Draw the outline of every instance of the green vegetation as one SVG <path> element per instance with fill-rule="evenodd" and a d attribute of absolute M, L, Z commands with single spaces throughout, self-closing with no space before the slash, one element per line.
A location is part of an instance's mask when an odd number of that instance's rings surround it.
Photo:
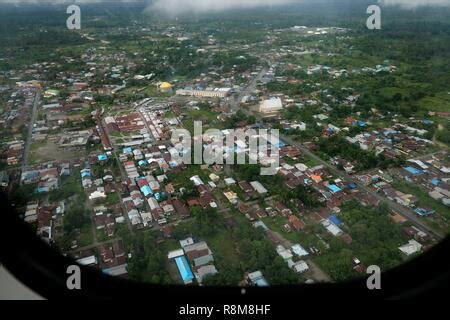
<path fill-rule="evenodd" d="M 286 187 L 278 189 L 277 193 L 280 197 L 285 203 L 289 203 L 293 199 L 298 199 L 304 204 L 306 208 L 312 208 L 319 207 L 320 203 L 318 200 L 316 192 L 312 188 L 299 185 L 294 190 L 290 190 Z"/>
<path fill-rule="evenodd" d="M 257 270 L 262 270 L 268 280 L 272 284 L 281 284 L 296 283 L 299 281 L 299 277 L 287 267 L 286 263 L 278 256 L 272 243 L 266 239 L 264 234 L 261 230 L 253 228 L 245 221 L 238 223 L 238 227 L 232 230 L 227 230 L 223 222 L 213 210 L 203 210 L 199 208 L 194 210 L 194 221 L 184 223 L 179 225 L 175 228 L 174 235 L 175 239 L 182 239 L 188 236 L 198 236 L 200 240 L 205 240 L 208 244 L 213 252 L 215 259 L 215 265 L 220 273 L 205 280 L 205 285 L 220 285 L 233 286 L 243 279 L 244 272 L 251 272 Z"/>
<path fill-rule="evenodd" d="M 441 203 L 435 200 L 429 196 L 427 191 L 419 186 L 413 184 L 406 181 L 398 180 L 394 180 L 393 187 L 398 190 L 405 193 L 411 194 L 417 197 L 418 201 L 418 207 L 422 207 L 429 208 L 436 211 L 435 215 L 428 217 L 426 222 L 428 223 L 438 230 L 440 230 L 446 234 L 450 233 L 450 226 L 449 222 L 450 218 L 450 212 L 448 207 Z"/>
<path fill-rule="evenodd" d="M 162 284 L 174 284 L 167 270 L 167 253 L 162 246 L 158 245 L 156 239 L 152 233 L 144 232 L 131 234 L 129 232 L 124 239 L 124 241 L 133 256 L 128 261 L 128 273 L 131 279 L 153 283 Z"/>
<path fill-rule="evenodd" d="M 341 281 L 347 279 L 358 276 L 353 269 L 353 258 L 356 257 L 366 266 L 373 265 L 378 265 L 383 271 L 394 267 L 404 261 L 398 248 L 409 240 L 400 227 L 393 222 L 389 216 L 389 210 L 384 206 L 376 208 L 362 208 L 358 202 L 352 201 L 343 205 L 340 217 L 345 222 L 345 228 L 351 236 L 353 240 L 351 245 L 347 245 L 341 240 L 337 238 L 333 238 L 329 239 L 330 249 L 322 255 L 315 258 L 316 262 L 337 281 Z"/>
<path fill-rule="evenodd" d="M 446 124 L 442 126 L 442 128 L 437 131 L 436 134 L 436 139 L 440 141 L 449 145 L 450 145 L 450 122 L 447 122 Z"/>
<path fill-rule="evenodd" d="M 350 143 L 339 136 L 335 136 L 328 139 L 323 138 L 319 139 L 320 154 L 325 158 L 339 156 L 349 161 L 353 161 L 357 160 L 356 170 L 364 170 L 376 168 L 386 169 L 389 166 L 394 165 L 399 166 L 402 162 L 402 160 L 393 160 L 387 159 L 382 155 L 377 155 L 372 151 L 364 151 L 357 145 Z"/>
<path fill-rule="evenodd" d="M 65 233 L 69 233 L 76 229 L 81 229 L 85 226 L 89 224 L 90 220 L 90 213 L 88 209 L 82 204 L 73 204 L 67 208 L 66 212 L 64 215 L 63 224 L 63 228 Z"/>
<path fill-rule="evenodd" d="M 113 192 L 108 194 L 105 201 L 106 205 L 113 205 L 119 203 L 119 196 L 117 192 Z"/>
<path fill-rule="evenodd" d="M 60 187 L 56 190 L 51 191 L 49 194 L 49 201 L 54 202 L 69 199 L 75 196 L 77 197 L 77 201 L 84 202 L 86 196 L 83 188 L 81 182 L 80 174 L 79 170 L 74 170 L 70 176 L 63 176 L 61 179 Z"/>

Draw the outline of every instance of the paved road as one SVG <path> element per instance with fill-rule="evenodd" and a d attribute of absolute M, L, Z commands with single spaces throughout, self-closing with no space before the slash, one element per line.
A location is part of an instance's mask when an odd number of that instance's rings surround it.
<path fill-rule="evenodd" d="M 134 230 L 130 220 L 127 212 L 128 212 L 124 204 L 123 199 L 120 193 L 121 192 L 116 191 L 117 195 L 118 195 L 119 199 L 125 219 L 129 229 L 133 234 Z M 121 176 L 121 181 L 126 181 L 128 177 L 125 172 L 116 150 L 116 149 L 113 145 L 113 150 L 111 151 L 119 168 L 119 169 Z M 107 126 L 103 126 L 101 122 L 99 121 L 98 126 L 102 125 L 108 138 L 112 145 L 112 137 L 108 127 Z"/>
<path fill-rule="evenodd" d="M 33 130 L 36 120 L 38 112 L 38 107 L 40 103 L 41 93 L 39 90 L 36 90 L 36 93 L 34 98 L 33 107 L 29 124 L 28 125 L 28 132 L 25 143 L 23 156 L 23 160 L 22 169 L 23 169 L 28 166 L 29 155 L 31 146 Z"/>
<path fill-rule="evenodd" d="M 244 96 L 250 95 L 250 94 L 255 91 L 259 81 L 261 81 L 263 77 L 267 74 L 268 70 L 267 68 L 263 68 L 258 74 L 256 77 L 254 77 L 244 90 L 242 90 L 236 98 L 232 98 L 230 102 L 230 106 L 232 111 L 235 112 L 239 110 L 239 105 Z M 247 113 L 246 109 L 241 110 Z"/>

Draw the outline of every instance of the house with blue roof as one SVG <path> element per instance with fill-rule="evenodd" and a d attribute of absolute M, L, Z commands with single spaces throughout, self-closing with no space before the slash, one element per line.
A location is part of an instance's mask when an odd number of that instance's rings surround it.
<path fill-rule="evenodd" d="M 170 167 L 173 168 L 177 167 L 179 165 L 178 162 L 173 160 L 174 161 L 170 161 L 169 164 Z"/>
<path fill-rule="evenodd" d="M 194 276 L 188 263 L 185 257 L 186 256 L 183 256 L 175 258 L 175 262 L 181 277 L 185 285 L 186 284 L 190 284 L 193 282 Z"/>
<path fill-rule="evenodd" d="M 418 208 L 414 210 L 419 216 L 427 216 L 435 213 L 435 210 L 427 208 Z"/>
<path fill-rule="evenodd" d="M 339 226 L 340 225 L 343 223 L 336 215 L 330 215 L 328 219 L 335 225 Z"/>
<path fill-rule="evenodd" d="M 144 195 L 146 197 L 153 194 L 153 192 L 151 188 L 147 185 L 144 186 L 140 189 L 141 191 Z"/>
<path fill-rule="evenodd" d="M 81 177 L 83 178 L 87 177 L 91 177 L 91 173 L 90 169 L 85 169 L 81 170 Z"/>
<path fill-rule="evenodd" d="M 357 188 L 357 185 L 354 183 L 349 183 L 348 186 L 349 189 L 353 189 L 352 190 Z"/>
<path fill-rule="evenodd" d="M 366 126 L 366 122 L 358 120 L 357 123 L 358 126 L 361 127 L 365 127 Z"/>
<path fill-rule="evenodd" d="M 133 149 L 131 147 L 127 147 L 123 149 L 123 154 L 131 154 L 133 153 Z"/>
<path fill-rule="evenodd" d="M 418 169 L 410 166 L 406 167 L 404 167 L 404 171 L 405 170 L 410 173 L 414 175 L 422 175 L 424 173 L 423 170 Z"/>
<path fill-rule="evenodd" d="M 441 182 L 442 181 L 438 178 L 433 178 L 431 181 L 431 182 L 434 186 L 438 186 Z"/>
<path fill-rule="evenodd" d="M 148 165 L 148 161 L 146 160 L 140 160 L 138 163 L 139 166 L 144 166 Z"/>
<path fill-rule="evenodd" d="M 337 193 L 341 191 L 342 191 L 342 189 L 338 187 L 338 186 L 334 184 L 330 184 L 329 186 L 328 184 L 328 189 L 333 193 Z"/>

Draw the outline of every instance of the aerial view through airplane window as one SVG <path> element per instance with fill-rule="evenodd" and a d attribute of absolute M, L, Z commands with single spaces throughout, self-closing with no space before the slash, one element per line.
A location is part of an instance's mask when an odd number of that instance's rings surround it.
<path fill-rule="evenodd" d="M 391 270 L 422 256 L 446 238 L 450 230 L 450 1 L 444 0 L 246 0 L 212 1 L 208 0 L 50 1 L 0 0 L 0 187 L 18 218 L 50 248 L 73 260 L 74 266 L 85 266 L 111 277 L 151 284 L 188 287 L 269 287 L 341 283 Z M 368 282 L 369 289 L 379 289 L 376 276 Z"/>

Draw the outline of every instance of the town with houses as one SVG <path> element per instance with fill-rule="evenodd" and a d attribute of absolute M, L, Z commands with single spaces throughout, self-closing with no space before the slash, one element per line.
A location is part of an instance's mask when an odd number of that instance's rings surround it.
<path fill-rule="evenodd" d="M 404 90 L 397 90 L 388 81 L 399 83 L 409 69 L 405 62 L 368 53 L 366 59 L 350 58 L 359 45 L 357 37 L 347 28 L 294 26 L 286 28 L 260 27 L 256 39 L 228 37 L 228 33 L 200 26 L 196 29 L 170 23 L 151 26 L 117 27 L 106 34 L 94 28 L 76 31 L 77 45 L 60 45 L 51 56 L 0 70 L 1 189 L 10 196 L 20 216 L 41 239 L 83 265 L 92 267 L 108 275 L 164 284 L 266 286 L 279 284 L 333 282 L 365 275 L 368 265 L 391 268 L 426 251 L 450 233 L 450 160 L 447 142 L 439 138 L 450 120 L 450 87 L 438 94 L 441 108 L 422 97 L 413 98 L 426 105 L 413 112 L 411 108 L 383 110 L 383 104 L 407 104 Z M 179 151 L 171 139 L 173 130 L 185 129 L 194 134 L 194 121 L 201 121 L 204 129 L 219 129 L 225 136 L 230 129 L 276 129 L 280 131 L 279 162 L 274 176 L 259 175 L 261 167 L 270 163 L 270 154 L 258 154 L 259 164 L 193 164 L 176 161 Z M 252 158 L 249 140 L 235 140 L 231 153 Z M 357 81 L 374 84 L 385 101 L 372 102 Z M 208 137 L 194 137 L 206 148 L 213 141 Z"/>

